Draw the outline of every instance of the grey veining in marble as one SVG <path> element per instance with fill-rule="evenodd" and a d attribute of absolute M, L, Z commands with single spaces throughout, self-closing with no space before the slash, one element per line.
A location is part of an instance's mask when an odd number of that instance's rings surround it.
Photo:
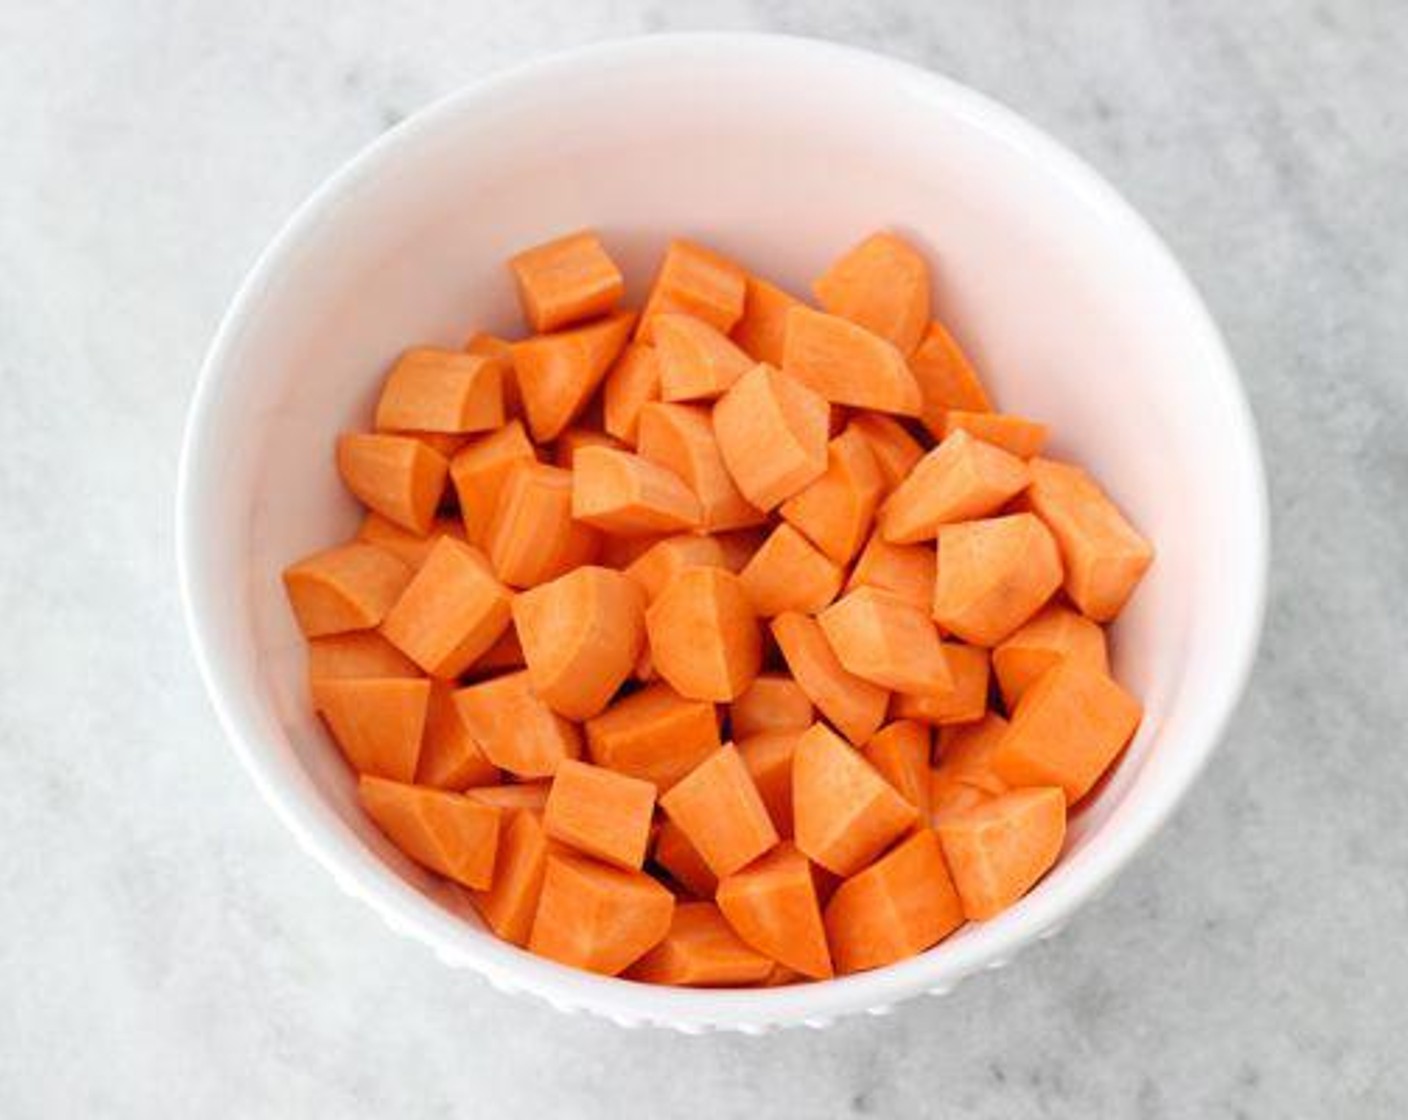
<path fill-rule="evenodd" d="M 0 776 L 0 1114 L 7 1118 L 213 1116 L 900 1116 L 1391 1117 L 1408 1111 L 1408 612 L 1408 65 L 1408 6 L 1396 2 L 1010 3 L 593 2 L 209 2 L 0 0 Z M 1099 166 L 1166 235 L 1213 306 L 1244 372 L 1270 464 L 1276 556 L 1264 654 L 1226 746 L 1175 820 L 1106 897 L 1013 968 L 881 1019 L 764 1039 L 629 1034 L 494 993 L 392 935 L 295 849 L 225 749 L 188 657 L 173 587 L 170 496 L 182 418 L 201 352 L 241 274 L 285 214 L 335 166 L 412 109 L 478 75 L 545 50 L 615 34 L 706 26 L 789 30 L 870 45 L 948 72 L 1028 114 Z"/>

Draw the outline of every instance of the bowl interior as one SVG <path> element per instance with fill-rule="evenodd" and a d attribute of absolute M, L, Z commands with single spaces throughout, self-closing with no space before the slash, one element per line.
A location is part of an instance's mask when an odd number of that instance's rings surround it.
<path fill-rule="evenodd" d="M 696 237 L 799 293 L 831 258 L 875 227 L 895 227 L 929 252 L 938 313 L 962 340 L 1001 407 L 1051 422 L 1054 452 L 1089 466 L 1158 549 L 1158 560 L 1112 635 L 1115 672 L 1145 703 L 1149 717 L 1115 773 L 1076 819 L 1062 864 L 1019 907 L 895 970 L 825 986 L 844 990 L 832 1010 L 951 980 L 1057 920 L 1117 865 L 1167 811 L 1212 744 L 1237 690 L 1254 640 L 1260 601 L 1260 480 L 1244 402 L 1201 306 L 1156 240 L 1084 167 L 1001 110 L 932 76 L 852 51 L 792 41 L 709 37 L 628 43 L 551 60 L 476 88 L 407 123 L 323 189 L 283 233 L 249 282 L 213 353 L 193 418 L 184 483 L 183 560 L 193 627 L 218 707 L 265 792 L 340 880 L 422 937 L 498 979 L 632 1017 L 636 985 L 574 977 L 487 938 L 452 889 L 439 887 L 392 851 L 357 809 L 351 777 L 308 709 L 302 643 L 285 604 L 278 573 L 291 560 L 350 535 L 359 514 L 336 480 L 331 449 L 338 431 L 367 425 L 378 380 L 401 347 L 414 343 L 458 345 L 476 328 L 513 334 L 521 329 L 504 258 L 524 246 L 577 227 L 596 226 L 629 274 L 637 300 L 669 235 Z M 665 1017 L 702 1015 L 710 1021 L 811 1014 L 814 994 L 748 993 L 731 1010 L 718 993 L 650 993 Z"/>

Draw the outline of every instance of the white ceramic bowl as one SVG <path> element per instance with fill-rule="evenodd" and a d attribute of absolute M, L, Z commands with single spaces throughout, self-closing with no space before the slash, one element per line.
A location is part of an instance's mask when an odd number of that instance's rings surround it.
<path fill-rule="evenodd" d="M 751 1031 L 882 1010 L 921 992 L 942 993 L 975 970 L 1000 966 L 1031 940 L 1051 934 L 1114 876 L 1172 811 L 1218 741 L 1253 661 L 1263 602 L 1268 539 L 1264 483 L 1253 424 L 1231 362 L 1204 307 L 1159 237 L 1091 169 L 1014 114 L 943 78 L 882 57 L 824 43 L 749 34 L 646 38 L 585 48 L 486 79 L 420 113 L 372 145 L 305 202 L 264 253 L 231 306 L 208 356 L 190 415 L 177 499 L 180 578 L 193 645 L 221 724 L 262 793 L 308 852 L 392 926 L 504 989 L 532 992 L 563 1010 L 590 1010 L 622 1024 Z M 311 714 L 304 691 L 303 652 L 278 580 L 285 563 L 350 534 L 359 515 L 336 481 L 331 448 L 337 431 L 366 423 L 378 379 L 401 346 L 421 342 L 457 345 L 475 328 L 515 331 L 519 319 L 503 261 L 514 250 L 585 224 L 599 228 L 639 289 L 669 234 L 692 235 L 799 291 L 835 255 L 875 227 L 896 227 L 930 251 L 938 305 L 1004 407 L 1052 422 L 1055 452 L 1088 464 L 1158 548 L 1158 560 L 1113 633 L 1115 670 L 1149 714 L 1117 772 L 1075 822 L 1061 864 L 1015 908 L 897 966 L 832 982 L 762 991 L 677 991 L 591 976 L 528 955 L 485 934 L 457 895 L 400 858 L 360 813 L 350 775 Z"/>

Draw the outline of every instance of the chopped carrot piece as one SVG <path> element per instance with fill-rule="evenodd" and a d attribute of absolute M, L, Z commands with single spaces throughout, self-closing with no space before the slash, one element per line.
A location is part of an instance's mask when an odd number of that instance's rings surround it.
<path fill-rule="evenodd" d="M 509 264 L 517 283 L 525 317 L 534 331 L 546 332 L 609 313 L 624 295 L 624 277 L 593 231 L 580 231 L 533 247 L 510 258 Z"/>
<path fill-rule="evenodd" d="M 334 634 L 308 639 L 308 679 L 312 688 L 318 680 L 349 678 L 418 678 L 423 674 L 417 666 L 376 631 L 368 630 Z"/>
<path fill-rule="evenodd" d="M 950 409 L 977 413 L 991 411 L 991 403 L 974 369 L 952 335 L 938 321 L 932 321 L 921 343 L 910 357 L 909 365 L 922 395 L 921 422 L 934 438 L 943 438 L 946 415 Z"/>
<path fill-rule="evenodd" d="M 513 621 L 523 647 L 529 680 L 535 694 L 553 710 L 570 719 L 585 720 L 602 712 L 632 671 L 644 642 L 644 597 L 638 586 L 621 573 L 604 567 L 584 566 L 515 596 L 512 606 Z"/>
<path fill-rule="evenodd" d="M 818 614 L 818 621 L 837 658 L 847 671 L 886 689 L 923 694 L 950 691 L 954 683 L 941 640 L 932 621 L 922 610 L 879 589 L 864 587 L 850 593 Z"/>
<path fill-rule="evenodd" d="M 717 567 L 692 567 L 678 573 L 646 610 L 646 623 L 655 670 L 680 694 L 696 699 L 724 702 L 733 700 L 749 686 L 760 668 L 762 645 L 757 619 L 739 577 Z"/>
<path fill-rule="evenodd" d="M 763 617 L 774 617 L 788 611 L 811 613 L 821 610 L 835 599 L 844 577 L 842 566 L 821 552 L 794 527 L 784 521 L 770 534 L 744 567 L 739 577 L 756 612 Z"/>
<path fill-rule="evenodd" d="M 778 834 L 770 816 L 737 749 L 731 745 L 726 745 L 711 754 L 660 798 L 660 807 L 681 829 L 715 875 L 720 878 L 733 874 L 778 843 Z"/>
<path fill-rule="evenodd" d="M 433 681 L 431 685 L 419 757 L 415 771 L 415 783 L 422 786 L 454 791 L 462 791 L 472 786 L 492 786 L 501 780 L 501 773 L 485 756 L 479 745 L 472 737 L 453 698 L 453 689 L 443 682 Z"/>
<path fill-rule="evenodd" d="M 723 915 L 740 938 L 752 948 L 814 980 L 830 978 L 833 971 L 811 866 L 805 856 L 789 843 L 783 842 L 762 858 L 720 882 L 715 899 Z"/>
<path fill-rule="evenodd" d="M 958 724 L 980 720 L 986 712 L 989 691 L 990 665 L 989 650 L 960 643 L 946 643 L 944 649 L 952 680 L 951 688 L 915 694 L 896 694 L 893 706 L 896 718 L 917 720 L 936 725 Z"/>
<path fill-rule="evenodd" d="M 391 553 L 415 570 L 419 569 L 440 536 L 450 536 L 460 540 L 466 540 L 464 531 L 458 519 L 445 516 L 437 517 L 429 535 L 420 535 L 404 528 L 373 511 L 368 511 L 358 529 L 357 539 Z"/>
<path fill-rule="evenodd" d="M 857 751 L 820 722 L 799 736 L 793 761 L 793 808 L 796 845 L 808 858 L 836 874 L 848 877 L 866 865 L 917 822 L 918 811 Z"/>
<path fill-rule="evenodd" d="M 926 455 L 907 478 L 892 492 L 878 513 L 881 533 L 890 543 L 911 543 L 934 538 L 941 525 L 983 518 L 994 513 L 1029 484 L 1029 472 L 1023 461 L 959 430 Z"/>
<path fill-rule="evenodd" d="M 732 340 L 756 361 L 779 366 L 783 359 L 788 311 L 802 302 L 773 284 L 750 274 L 747 278 L 743 316 L 732 329 Z"/>
<path fill-rule="evenodd" d="M 935 584 L 937 578 L 936 549 L 927 546 L 890 544 L 878 530 L 873 533 L 853 567 L 845 588 L 847 593 L 862 587 L 869 587 L 884 591 L 910 604 L 927 611 L 931 609 Z"/>
<path fill-rule="evenodd" d="M 1032 483 L 1030 493 L 1032 507 L 1053 532 L 1065 564 L 1065 591 L 1086 616 L 1098 622 L 1110 621 L 1118 614 L 1153 559 L 1153 549 L 1133 528 L 1110 499 L 1086 472 L 1070 464 L 1036 458 L 1031 465 Z"/>
<path fill-rule="evenodd" d="M 550 845 L 542 821 L 537 813 L 519 810 L 505 811 L 501 825 L 492 886 L 486 889 L 471 892 L 471 901 L 486 924 L 499 937 L 521 947 L 527 944 L 542 887 Z M 527 789 L 532 787 L 503 787 L 510 789 Z"/>
<path fill-rule="evenodd" d="M 1046 442 L 1048 429 L 1045 424 L 1018 416 L 985 411 L 977 412 L 949 409 L 944 418 L 943 438 L 947 438 L 957 431 L 965 431 L 976 439 L 1000 448 L 1022 459 L 1029 459 L 1040 454 Z"/>
<path fill-rule="evenodd" d="M 506 340 L 479 330 L 468 339 L 464 348 L 466 353 L 499 359 L 503 366 L 502 380 L 504 409 L 506 417 L 521 416 L 522 404 L 513 363 L 512 344 Z"/>
<path fill-rule="evenodd" d="M 944 856 L 968 918 L 979 921 L 997 915 L 1022 897 L 1054 865 L 1064 842 L 1066 827 L 1065 802 L 1059 787 L 1035 787 L 1015 790 L 987 800 L 942 822 L 938 830 Z"/>
<path fill-rule="evenodd" d="M 696 527 L 701 519 L 700 504 L 694 494 L 679 476 L 637 455 L 601 447 L 583 448 L 577 456 L 573 478 L 572 513 L 574 518 L 607 532 L 623 535 L 671 532 Z"/>
<path fill-rule="evenodd" d="M 847 671 L 841 664 L 817 621 L 801 613 L 785 612 L 772 621 L 771 630 L 793 677 L 824 716 L 854 744 L 863 744 L 878 730 L 884 721 L 889 702 L 888 691 Z"/>
<path fill-rule="evenodd" d="M 506 813 L 524 812 L 531 815 L 540 816 L 545 811 L 551 785 L 551 781 L 533 781 L 502 785 L 469 787 L 463 791 L 465 796 L 482 803 L 500 808 Z"/>
<path fill-rule="evenodd" d="M 544 816 L 544 826 L 549 837 L 605 862 L 627 869 L 641 869 L 645 859 L 656 795 L 655 787 L 651 783 L 569 758 L 561 762 L 553 778 Z"/>
<path fill-rule="evenodd" d="M 450 463 L 449 471 L 458 499 L 466 537 L 473 544 L 485 548 L 490 527 L 508 476 L 516 464 L 535 462 L 535 453 L 520 421 L 514 420 L 496 431 L 472 441 L 457 453 Z"/>
<path fill-rule="evenodd" d="M 714 704 L 682 697 L 666 684 L 660 682 L 620 700 L 585 724 L 589 755 L 598 765 L 654 783 L 662 794 L 721 746 Z"/>
<path fill-rule="evenodd" d="M 411 437 L 384 434 L 344 433 L 337 441 L 337 466 L 344 484 L 363 504 L 399 525 L 425 536 L 430 532 L 443 491 L 448 467 L 447 461 L 421 441 Z"/>
<path fill-rule="evenodd" d="M 627 444 L 637 444 L 640 411 L 648 404 L 660 399 L 661 385 L 659 357 L 654 348 L 645 344 L 633 342 L 628 345 L 607 374 L 602 388 L 603 424 L 606 432 Z"/>
<path fill-rule="evenodd" d="M 1108 655 L 1104 631 L 1096 623 L 1063 605 L 1052 603 L 1045 607 L 998 646 L 992 653 L 992 665 L 1007 711 L 1013 711 L 1028 687 L 1064 657 L 1074 658 L 1105 674 L 1109 673 Z"/>
<path fill-rule="evenodd" d="M 900 351 L 891 342 L 846 319 L 799 305 L 789 310 L 782 370 L 832 403 L 915 417 L 920 413 L 920 390 Z"/>
<path fill-rule="evenodd" d="M 844 974 L 881 967 L 915 955 L 932 947 L 964 924 L 964 908 L 947 867 L 939 839 L 934 832 L 924 827 L 895 847 L 891 852 L 844 882 L 833 895 L 825 910 L 824 921 L 837 973 Z"/>
<path fill-rule="evenodd" d="M 626 450 L 625 445 L 620 441 L 606 433 L 584 427 L 571 427 L 561 434 L 553 444 L 552 460 L 554 465 L 565 469 L 575 469 L 578 452 L 585 448 L 603 448 L 621 451 Z"/>
<path fill-rule="evenodd" d="M 601 542 L 597 530 L 572 519 L 573 473 L 530 460 L 515 464 L 505 480 L 484 542 L 496 575 L 508 585 L 524 589 L 554 578 L 580 565 L 592 563 Z"/>
<path fill-rule="evenodd" d="M 525 667 L 526 663 L 521 644 L 515 629 L 511 626 L 478 658 L 474 662 L 467 671 L 467 675 L 482 676 L 509 669 L 520 669 Z"/>
<path fill-rule="evenodd" d="M 791 730 L 804 730 L 814 722 L 814 709 L 811 701 L 795 680 L 785 674 L 765 673 L 755 678 L 753 684 L 731 704 L 729 714 L 731 731 L 734 738 L 740 741 L 763 732 Z"/>
<path fill-rule="evenodd" d="M 932 618 L 947 630 L 973 644 L 996 646 L 1036 613 L 1061 584 L 1062 568 L 1055 540 L 1040 520 L 1029 512 L 939 527 L 938 570 Z"/>
<path fill-rule="evenodd" d="M 930 774 L 931 732 L 925 724 L 906 719 L 899 719 L 883 728 L 865 744 L 861 752 L 867 761 L 919 812 L 921 820 L 928 818 L 930 806 Z"/>
<path fill-rule="evenodd" d="M 723 567 L 723 551 L 715 537 L 690 534 L 680 534 L 658 540 L 625 568 L 624 574 L 637 583 L 645 594 L 647 601 L 652 601 L 677 573 L 689 567 L 708 566 Z"/>
<path fill-rule="evenodd" d="M 792 765 L 801 729 L 758 732 L 738 742 L 737 749 L 779 835 L 788 838 L 793 834 Z"/>
<path fill-rule="evenodd" d="M 784 519 L 795 526 L 830 558 L 840 564 L 849 564 L 866 540 L 883 490 L 883 478 L 868 441 L 858 429 L 849 427 L 828 444 L 828 465 L 825 473 L 802 490 L 782 503 L 778 511 Z"/>
<path fill-rule="evenodd" d="M 352 543 L 316 553 L 286 568 L 282 576 L 289 602 L 302 632 L 309 639 L 376 627 L 413 577 L 412 569 L 391 553 L 368 544 Z"/>
<path fill-rule="evenodd" d="M 930 287 L 927 263 L 911 246 L 892 233 L 883 232 L 871 235 L 839 258 L 813 285 L 813 292 L 825 311 L 851 321 L 892 342 L 903 355 L 913 351 L 923 336 L 930 317 Z"/>
<path fill-rule="evenodd" d="M 860 413 L 851 418 L 850 425 L 864 436 L 869 443 L 882 477 L 883 491 L 886 495 L 895 489 L 923 457 L 924 449 L 899 420 L 878 413 Z"/>
<path fill-rule="evenodd" d="M 930 772 L 930 808 L 928 820 L 931 828 L 937 828 L 944 822 L 990 800 L 1001 792 L 1006 792 L 1005 784 L 997 793 L 986 788 L 963 781 L 941 767 Z"/>
<path fill-rule="evenodd" d="M 544 778 L 553 775 L 562 760 L 578 758 L 581 752 L 580 734 L 575 724 L 556 714 L 531 691 L 527 671 L 522 671 L 480 682 L 454 692 L 454 700 L 469 732 L 493 764 L 520 778 Z"/>
<path fill-rule="evenodd" d="M 826 471 L 829 409 L 825 399 L 794 378 L 767 365 L 758 365 L 740 378 L 715 406 L 713 414 L 714 432 L 727 469 L 746 500 L 759 509 L 770 510 L 821 476 Z"/>
<path fill-rule="evenodd" d="M 638 430 L 639 455 L 679 476 L 698 498 L 701 508 L 700 528 L 711 533 L 758 525 L 766 520 L 766 514 L 746 500 L 730 475 L 715 435 L 710 412 L 702 406 L 652 402 L 641 411 Z"/>
<path fill-rule="evenodd" d="M 669 402 L 678 402 L 716 399 L 756 363 L 724 334 L 703 320 L 680 314 L 662 313 L 654 316 L 651 324 L 659 366 L 661 400 Z"/>
<path fill-rule="evenodd" d="M 713 902 L 701 901 L 676 905 L 669 932 L 664 940 L 627 970 L 626 977 L 637 981 L 677 986 L 704 987 L 727 987 L 758 983 L 772 972 L 773 960 L 750 948 L 734 933 Z"/>
<path fill-rule="evenodd" d="M 384 678 L 343 678 L 318 680 L 314 687 L 314 707 L 325 721 L 336 743 L 356 773 L 406 782 L 413 781 L 419 755 L 432 684 L 424 679 Z"/>
<path fill-rule="evenodd" d="M 687 891 L 696 898 L 712 899 L 717 889 L 718 880 L 680 827 L 667 818 L 661 825 L 655 844 L 653 860 Z"/>
<path fill-rule="evenodd" d="M 511 346 L 518 387 L 532 436 L 538 442 L 549 442 L 567 428 L 586 405 L 627 342 L 634 319 L 634 312 L 619 312 L 597 322 L 551 334 L 539 335 Z"/>
<path fill-rule="evenodd" d="M 492 430 L 504 424 L 503 391 L 503 364 L 499 359 L 450 350 L 422 347 L 405 350 L 389 373 L 376 406 L 375 425 L 379 431 L 456 434 Z"/>
<path fill-rule="evenodd" d="M 729 332 L 743 315 L 747 276 L 739 266 L 726 258 L 693 242 L 677 238 L 669 244 L 641 317 L 637 338 L 644 343 L 653 341 L 654 318 L 661 313 L 682 313 L 702 320 L 722 332 Z"/>
<path fill-rule="evenodd" d="M 1139 702 L 1107 675 L 1079 661 L 1065 658 L 1027 689 L 1013 716 L 1009 727 L 988 761 L 994 773 L 1012 786 L 1060 785 L 1071 804 L 1081 799 L 1125 747 L 1140 723 L 1142 712 Z"/>
<path fill-rule="evenodd" d="M 359 797 L 365 810 L 399 850 L 414 861 L 465 886 L 477 889 L 488 888 L 492 882 L 500 829 L 500 810 L 469 800 L 460 794 L 418 787 L 364 774 L 359 781 Z"/>
<path fill-rule="evenodd" d="M 665 938 L 670 927 L 675 900 L 667 889 L 648 875 L 561 854 L 550 853 L 528 944 L 530 951 L 555 961 L 605 975 L 619 974 Z"/>
<path fill-rule="evenodd" d="M 940 728 L 938 741 L 939 771 L 955 780 L 995 794 L 1005 792 L 1009 785 L 994 773 L 991 762 L 1010 725 L 1007 720 L 993 712 L 988 712 L 980 720 L 965 724 L 946 725 Z"/>
<path fill-rule="evenodd" d="M 495 643 L 509 625 L 512 594 L 494 577 L 481 553 L 469 545 L 449 537 L 441 537 L 381 625 L 385 637 L 433 677 L 456 678 Z"/>

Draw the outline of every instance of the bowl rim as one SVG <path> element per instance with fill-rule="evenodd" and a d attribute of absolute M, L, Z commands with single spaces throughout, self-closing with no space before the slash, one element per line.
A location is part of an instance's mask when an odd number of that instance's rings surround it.
<path fill-rule="evenodd" d="M 1090 165 L 1015 111 L 941 74 L 877 52 L 824 40 L 759 32 L 706 32 L 640 36 L 602 41 L 538 57 L 481 78 L 434 101 L 358 151 L 300 204 L 254 261 L 223 316 L 200 370 L 187 417 L 176 486 L 175 539 L 179 592 L 194 657 L 220 726 L 256 787 L 304 850 L 331 873 L 343 890 L 369 904 L 392 929 L 426 944 L 449 965 L 472 969 L 503 990 L 532 992 L 563 1011 L 590 1011 L 627 1026 L 654 1024 L 691 1032 L 728 1028 L 752 1034 L 794 1023 L 822 1027 L 838 1017 L 863 1011 L 879 1014 L 922 992 L 941 993 L 978 969 L 1000 967 L 1030 941 L 1053 934 L 1123 868 L 1169 818 L 1227 730 L 1254 663 L 1265 612 L 1270 532 L 1266 483 L 1254 418 L 1233 362 L 1210 313 L 1176 258 L 1150 224 Z M 1065 878 L 1032 895 L 975 939 L 959 941 L 888 967 L 820 983 L 756 990 L 693 990 L 641 985 L 566 968 L 486 936 L 465 937 L 464 923 L 426 898 L 332 827 L 332 815 L 313 812 L 264 762 L 265 751 L 242 709 L 253 706 L 228 688 L 220 639 L 211 630 L 205 606 L 219 590 L 203 581 L 197 547 L 209 506 L 202 497 L 217 483 L 220 465 L 204 452 L 202 435 L 215 423 L 228 365 L 280 272 L 339 200 L 382 172 L 424 136 L 487 101 L 562 75 L 677 51 L 724 55 L 771 53 L 781 62 L 866 69 L 878 80 L 921 87 L 937 111 L 956 115 L 1024 154 L 1119 228 L 1143 256 L 1162 261 L 1173 295 L 1188 306 L 1188 327 L 1201 333 L 1209 361 L 1208 384 L 1226 410 L 1236 445 L 1226 449 L 1229 483 L 1245 507 L 1246 551 L 1236 568 L 1246 609 L 1227 623 L 1224 645 L 1227 670 L 1205 696 L 1162 783 L 1122 824 L 1119 842 L 1093 846 Z"/>

